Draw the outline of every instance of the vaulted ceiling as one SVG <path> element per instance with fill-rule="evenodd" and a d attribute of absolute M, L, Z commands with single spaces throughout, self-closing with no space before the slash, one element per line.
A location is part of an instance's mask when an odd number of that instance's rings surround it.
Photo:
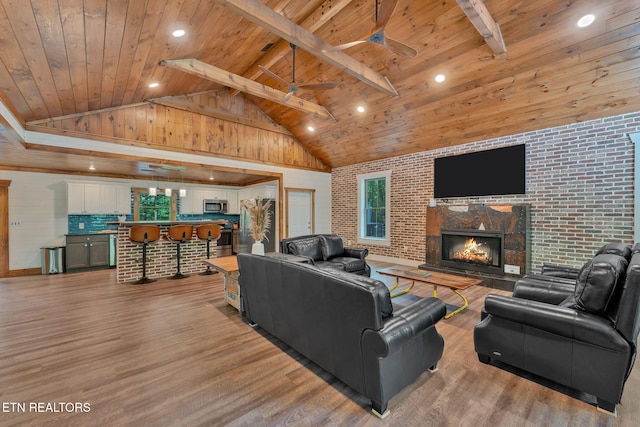
<path fill-rule="evenodd" d="M 22 1 L 0 0 L 0 99 L 25 129 L 47 132 L 43 124 L 66 119 L 78 120 L 113 109 L 148 103 L 167 106 L 168 100 L 189 100 L 192 95 L 226 93 L 264 112 L 260 127 L 269 122 L 300 144 L 305 154 L 314 157 L 323 170 L 368 161 L 640 110 L 640 2 L 633 0 L 419 0 L 399 0 L 384 30 L 385 35 L 413 47 L 418 53 L 409 59 L 379 44 L 365 42 L 337 52 L 330 47 L 361 39 L 375 24 L 376 0 L 42 0 Z M 47 170 L 47 165 L 69 163 L 65 170 L 85 171 L 85 158 L 89 156 L 122 176 L 145 177 L 144 166 L 159 159 L 104 155 L 42 146 L 20 138 L 6 116 L 0 123 L 0 169 Z M 280 81 L 292 82 L 295 64 L 295 85 L 336 82 L 335 89 L 297 91 L 285 103 L 282 98 L 290 89 Z M 262 179 L 259 175 L 247 179 L 247 170 L 236 175 L 221 176 L 222 182 L 239 185 Z M 211 175 L 211 167 L 196 164 L 190 166 L 195 183 Z M 236 115 L 221 119 L 252 125 L 223 105 L 208 113 Z M 577 19 L 591 12 L 596 22 L 579 29 Z M 202 114 L 203 105 L 175 107 Z M 496 39 L 502 38 L 507 54 L 496 52 Z M 176 28 L 186 31 L 183 37 L 171 36 Z M 209 147 L 205 155 L 217 156 L 216 149 Z M 447 77 L 442 83 L 434 81 L 437 74 Z M 294 63 L 291 42 L 298 46 Z M 261 65 L 280 80 L 261 72 Z M 128 143 L 106 138 L 107 143 Z M 252 161 L 264 162 L 259 153 Z M 101 136 L 91 131 L 91 140 Z"/>

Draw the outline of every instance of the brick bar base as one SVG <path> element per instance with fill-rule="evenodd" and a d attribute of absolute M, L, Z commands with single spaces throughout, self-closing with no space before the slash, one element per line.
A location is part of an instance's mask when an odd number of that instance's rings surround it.
<path fill-rule="evenodd" d="M 117 283 L 126 283 L 135 281 L 142 277 L 142 244 L 132 242 L 129 238 L 130 227 L 119 227 L 117 241 Z M 147 245 L 147 278 L 154 279 L 170 277 L 177 271 L 176 244 L 170 242 L 166 237 L 169 225 L 160 226 L 161 238 L 157 241 Z M 206 270 L 206 266 L 203 261 L 206 257 L 206 241 L 198 240 L 196 236 L 194 226 L 194 233 L 191 240 L 181 246 L 181 273 L 186 274 L 197 274 Z M 211 242 L 211 255 L 216 256 L 216 242 Z"/>

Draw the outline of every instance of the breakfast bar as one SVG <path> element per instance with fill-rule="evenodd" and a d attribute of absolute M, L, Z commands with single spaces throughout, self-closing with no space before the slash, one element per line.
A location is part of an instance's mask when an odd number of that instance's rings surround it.
<path fill-rule="evenodd" d="M 157 225 L 160 229 L 160 239 L 149 243 L 146 250 L 146 276 L 151 279 L 167 278 L 173 276 L 177 267 L 176 252 L 176 245 L 166 238 L 170 226 L 178 225 L 193 225 L 193 233 L 187 241 L 181 244 L 181 253 L 180 268 L 182 273 L 187 275 L 206 271 L 206 265 L 203 260 L 207 258 L 206 253 L 206 240 L 197 239 L 196 227 L 209 224 L 217 224 L 223 227 L 227 224 L 228 220 L 207 220 L 203 221 L 132 221 L 107 223 L 118 227 L 117 236 L 117 283 L 130 283 L 139 279 L 142 275 L 142 244 L 131 241 L 130 236 L 131 227 L 141 225 Z M 211 249 L 215 254 L 216 242 L 211 241 Z"/>

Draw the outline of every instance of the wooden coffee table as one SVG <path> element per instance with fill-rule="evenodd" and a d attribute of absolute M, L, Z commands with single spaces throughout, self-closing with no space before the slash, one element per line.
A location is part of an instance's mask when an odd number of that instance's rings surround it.
<path fill-rule="evenodd" d="M 433 295 L 437 298 L 437 286 L 446 287 L 461 298 L 463 302 L 462 306 L 452 306 L 453 310 L 444 316 L 447 319 L 465 310 L 468 306 L 468 301 L 460 291 L 481 283 L 481 280 L 462 276 L 402 266 L 392 266 L 384 269 L 376 270 L 380 274 L 395 277 L 396 281 L 391 291 L 395 290 L 399 285 L 400 278 L 411 280 L 411 285 L 405 290 L 392 294 L 392 298 L 402 295 L 410 291 L 416 282 L 428 283 L 434 285 Z"/>

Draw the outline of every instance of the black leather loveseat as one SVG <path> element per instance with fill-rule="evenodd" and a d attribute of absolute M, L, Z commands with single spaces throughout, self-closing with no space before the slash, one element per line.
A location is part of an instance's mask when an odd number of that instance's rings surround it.
<path fill-rule="evenodd" d="M 365 258 L 368 254 L 367 248 L 353 248 L 345 247 L 342 238 L 335 234 L 316 234 L 287 238 L 280 241 L 280 252 L 308 258 L 312 264 L 319 266 L 317 267 L 335 269 L 361 275 L 370 276 L 370 266 L 366 263 Z"/>
<path fill-rule="evenodd" d="M 639 247 L 626 248 L 622 252 L 612 247 L 600 252 L 581 268 L 572 284 L 564 278 L 531 276 L 516 282 L 512 297 L 491 294 L 486 297 L 482 320 L 474 328 L 474 345 L 480 361 L 488 364 L 492 359 L 511 365 L 596 397 L 598 408 L 615 413 L 615 405 L 620 402 L 624 386 L 634 364 L 640 327 L 640 258 Z"/>
<path fill-rule="evenodd" d="M 393 309 L 388 288 L 381 281 L 335 270 L 322 269 L 307 263 L 292 262 L 282 257 L 269 257 L 240 253 L 237 258 L 239 269 L 239 283 L 242 289 L 244 310 L 248 322 L 256 324 L 324 369 L 361 394 L 371 400 L 372 408 L 378 416 L 386 415 L 389 400 L 428 369 L 434 370 L 443 353 L 444 341 L 436 329 L 436 323 L 445 316 L 446 308 L 443 302 L 436 298 L 425 298 L 397 311 Z"/>

